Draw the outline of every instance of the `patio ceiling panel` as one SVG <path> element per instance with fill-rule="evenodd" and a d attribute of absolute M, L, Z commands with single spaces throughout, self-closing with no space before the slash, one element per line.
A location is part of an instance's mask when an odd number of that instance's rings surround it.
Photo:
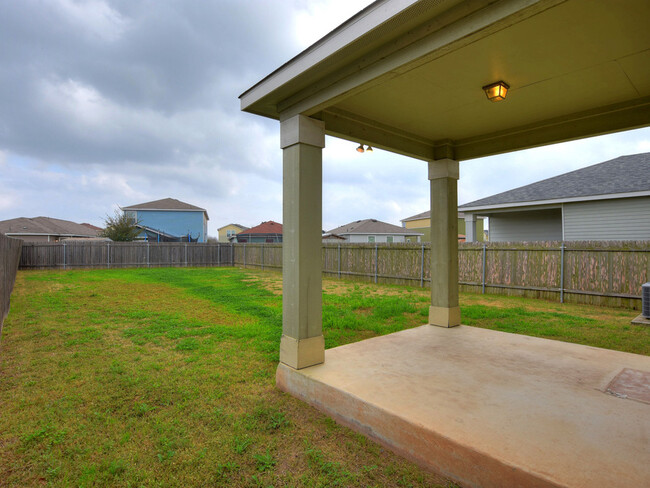
<path fill-rule="evenodd" d="M 575 120 L 572 115 L 595 109 L 599 112 L 609 112 L 604 107 L 619 104 L 630 108 L 641 107 L 641 126 L 649 122 L 648 56 L 650 52 L 650 38 L 646 24 L 650 14 L 650 2 L 637 3 L 625 2 L 625 8 L 612 9 L 613 5 L 607 2 L 588 2 L 584 0 L 564 3 L 459 49 L 334 104 L 337 110 L 357 115 L 386 127 L 392 126 L 434 145 L 439 141 L 450 140 L 460 149 L 460 159 L 497 152 L 499 148 L 474 148 L 463 156 L 462 147 L 474 138 L 489 139 L 488 135 L 502 132 L 516 134 L 520 128 L 554 125 L 564 120 Z M 501 103 L 489 103 L 480 87 L 497 80 L 504 80 L 512 86 L 507 99 Z M 584 128 L 597 133 L 626 128 L 626 123 L 611 119 L 607 125 L 599 119 L 602 129 L 586 123 Z M 568 139 L 584 134 L 567 132 L 566 136 L 553 134 L 554 141 Z M 576 23 L 586 7 L 589 3 L 589 17 Z"/>
<path fill-rule="evenodd" d="M 650 31 L 646 25 L 650 14 L 650 3 L 646 0 L 599 0 L 572 0 L 430 1 L 413 3 L 378 1 L 243 95 L 242 109 L 280 119 L 299 113 L 324 120 L 327 134 L 369 144 L 422 159 L 452 158 L 466 159 L 615 131 L 650 125 Z M 501 79 L 512 85 L 505 102 L 489 103 L 480 87 Z M 369 18 L 383 9 L 400 4 L 404 9 L 373 28 Z M 331 47 L 331 54 L 320 60 L 315 54 L 346 34 L 349 42 Z M 294 77 L 286 77 L 300 66 Z"/>

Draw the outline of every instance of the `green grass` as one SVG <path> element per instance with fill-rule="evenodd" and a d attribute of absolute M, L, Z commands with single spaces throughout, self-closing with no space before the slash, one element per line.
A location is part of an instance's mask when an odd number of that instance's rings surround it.
<path fill-rule="evenodd" d="M 0 347 L 0 485 L 5 486 L 277 486 L 450 486 L 444 479 L 424 471 L 330 421 L 314 409 L 275 389 L 274 382 L 281 328 L 281 297 L 256 275 L 233 269 L 154 269 L 19 273 Z M 359 316 L 352 329 L 332 321 L 327 345 L 332 346 L 408 326 L 407 321 L 390 315 L 402 306 L 391 296 L 376 310 L 360 288 L 345 296 L 325 297 L 326 306 Z M 376 313 L 386 318 L 374 324 Z"/>
<path fill-rule="evenodd" d="M 281 332 L 281 276 L 276 273 L 249 272 L 235 269 L 150 269 L 19 273 L 0 344 L 0 477 L 1 486 L 311 486 L 455 486 L 442 478 L 422 470 L 275 389 L 274 378 Z M 460 297 L 464 324 L 650 355 L 650 330 L 628 324 L 635 312 L 574 305 L 563 305 L 527 299 L 464 294 Z M 416 326 L 426 322 L 429 292 L 418 288 L 324 281 L 323 324 L 327 348 Z"/>

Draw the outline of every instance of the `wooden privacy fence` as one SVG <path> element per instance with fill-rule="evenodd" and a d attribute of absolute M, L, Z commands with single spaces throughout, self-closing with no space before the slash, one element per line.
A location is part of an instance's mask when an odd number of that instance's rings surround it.
<path fill-rule="evenodd" d="M 459 243 L 459 283 L 462 290 L 487 293 L 515 295 L 611 306 L 640 308 L 641 285 L 650 280 L 650 241 L 607 242 Z M 48 268 L 69 269 L 82 267 L 91 268 L 185 266 L 238 266 L 279 270 L 282 266 L 282 245 L 257 243 L 235 244 L 82 242 L 24 245 L 20 263 L 21 269 L 43 269 Z M 428 244 L 395 243 L 356 244 L 342 243 L 338 244 L 323 244 L 322 253 L 323 272 L 327 276 L 424 287 L 430 283 L 430 249 Z"/>
<path fill-rule="evenodd" d="M 483 293 L 514 295 L 616 307 L 641 308 L 641 285 L 650 280 L 650 241 L 601 241 L 575 242 L 507 243 L 459 243 L 459 284 L 462 290 Z M 366 280 L 377 282 L 427 287 L 430 282 L 430 244 L 395 243 L 394 244 L 344 244 L 323 244 L 322 254 L 323 272 L 326 276 Z M 280 269 L 282 265 L 282 244 L 237 244 L 235 252 L 235 264 L 247 267 L 272 268 Z"/>
<path fill-rule="evenodd" d="M 650 241 L 572 241 L 567 242 L 513 243 L 466 243 L 459 246 L 459 282 L 463 290 L 497 294 L 517 295 L 588 304 L 632 308 L 641 308 L 641 286 L 650 280 Z"/>
<path fill-rule="evenodd" d="M 9 311 L 11 293 L 14 285 L 19 262 L 19 258 L 21 253 L 22 241 L 6 237 L 4 234 L 0 234 L 0 334 L 1 334 L 3 323 Z"/>
<path fill-rule="evenodd" d="M 99 268 L 154 267 L 190 267 L 234 265 L 233 258 L 233 248 L 231 244 L 181 243 L 168 243 L 80 241 L 63 242 L 57 243 L 33 243 L 23 245 L 19 269 L 54 269 Z"/>

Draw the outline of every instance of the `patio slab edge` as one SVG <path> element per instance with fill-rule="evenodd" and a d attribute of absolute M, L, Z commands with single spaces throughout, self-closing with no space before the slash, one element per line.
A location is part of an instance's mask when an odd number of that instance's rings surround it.
<path fill-rule="evenodd" d="M 504 462 L 494 455 L 482 452 L 457 442 L 429 428 L 409 421 L 404 417 L 387 411 L 346 391 L 333 387 L 290 367 L 280 363 L 276 372 L 276 384 L 279 389 L 309 404 L 331 417 L 337 422 L 377 442 L 386 448 L 426 469 L 432 470 L 461 484 L 466 487 L 499 488 L 506 486 L 513 488 L 558 488 L 563 486 L 548 478 Z"/>

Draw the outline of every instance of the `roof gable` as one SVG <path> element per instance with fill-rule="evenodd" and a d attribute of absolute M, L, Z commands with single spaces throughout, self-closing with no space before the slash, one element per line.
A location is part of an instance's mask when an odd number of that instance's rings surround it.
<path fill-rule="evenodd" d="M 411 235 L 423 235 L 416 231 L 408 229 L 374 219 L 365 219 L 352 222 L 328 231 L 327 234 L 335 234 L 339 235 L 354 234 L 388 234 Z"/>
<path fill-rule="evenodd" d="M 97 230 L 81 224 L 65 220 L 40 216 L 33 218 L 27 218 L 23 217 L 7 220 L 0 222 L 0 232 L 7 234 L 34 234 L 96 237 L 102 229 Z"/>
<path fill-rule="evenodd" d="M 238 233 L 237 235 L 262 234 L 283 234 L 283 229 L 282 224 L 272 221 L 266 221 L 256 226 Z"/>
<path fill-rule="evenodd" d="M 401 220 L 401 222 L 406 222 L 410 221 L 426 219 L 430 219 L 431 212 L 432 211 L 428 210 L 426 211 Z M 460 219 L 464 219 L 464 213 L 462 212 L 458 212 L 458 218 Z M 481 218 L 483 217 L 478 217 Z"/>
<path fill-rule="evenodd" d="M 217 229 L 218 231 L 228 227 L 236 227 L 243 231 L 248 229 L 249 228 L 240 224 L 234 223 L 230 223 L 228 224 L 223 226 Z"/>
<path fill-rule="evenodd" d="M 459 207 L 464 209 L 478 207 L 504 205 L 527 202 L 531 203 L 544 201 L 573 199 L 583 197 L 588 197 L 645 192 L 650 192 L 650 152 L 632 155 L 622 156 L 608 161 L 570 172 L 465 204 Z"/>
<path fill-rule="evenodd" d="M 158 210 L 189 211 L 201 211 L 205 213 L 207 219 L 209 219 L 206 209 L 171 198 L 165 198 L 159 200 L 137 204 L 125 207 L 122 207 L 122 210 Z"/>

